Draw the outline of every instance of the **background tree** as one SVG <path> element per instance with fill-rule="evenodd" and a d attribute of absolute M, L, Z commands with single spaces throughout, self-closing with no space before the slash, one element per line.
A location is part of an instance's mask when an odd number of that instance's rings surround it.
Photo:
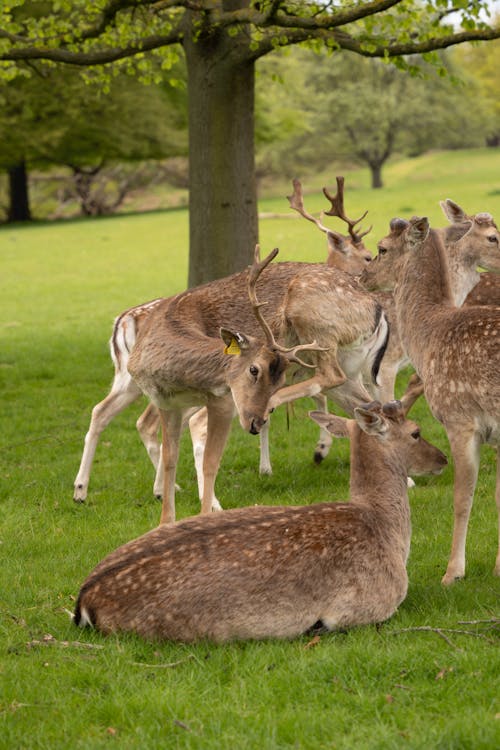
<path fill-rule="evenodd" d="M 132 162 L 187 153 L 187 127 L 185 102 L 181 91 L 166 84 L 147 86 L 123 73 L 111 79 L 106 87 L 88 85 L 83 81 L 79 70 L 65 66 L 38 65 L 35 75 L 17 78 L 0 86 L 0 167 L 8 172 L 10 187 L 8 221 L 22 221 L 30 218 L 28 191 L 28 171 L 33 168 L 42 169 L 56 165 L 69 166 L 73 173 L 73 189 L 85 215 L 93 215 L 105 212 L 115 206 L 130 185 L 134 171 L 121 168 L 118 178 L 114 166 L 113 195 L 105 195 L 103 180 L 95 187 L 106 165 L 122 161 Z"/>
<path fill-rule="evenodd" d="M 442 53 L 440 70 L 420 60 L 408 60 L 415 69 L 418 62 L 419 77 L 375 59 L 366 59 L 349 52 L 331 57 L 322 52 L 320 59 L 310 51 L 298 49 L 284 59 L 274 56 L 274 62 L 280 62 L 280 74 L 272 84 L 267 83 L 266 96 L 270 102 L 280 101 L 280 80 L 293 80 L 293 88 L 286 87 L 286 99 L 294 114 L 295 129 L 273 144 L 272 155 L 275 168 L 280 165 L 283 172 L 302 173 L 313 166 L 316 170 L 334 159 L 362 163 L 370 168 L 373 188 L 382 187 L 382 167 L 393 154 L 417 155 L 432 148 L 451 148 L 482 145 L 487 131 L 486 103 L 477 85 L 464 70 L 459 70 Z M 447 70 L 450 75 L 439 75 Z"/>
<path fill-rule="evenodd" d="M 500 42 L 496 41 L 486 45 L 464 45 L 454 51 L 453 57 L 457 65 L 467 70 L 475 85 L 484 104 L 483 108 L 487 131 L 486 140 L 487 145 L 495 147 L 500 145 Z"/>
<path fill-rule="evenodd" d="M 277 48 L 308 42 L 325 44 L 336 53 L 346 49 L 367 57 L 391 58 L 403 65 L 404 55 L 422 54 L 466 41 L 499 38 L 500 28 L 479 21 L 479 13 L 488 6 L 485 0 L 367 0 L 356 0 L 350 4 L 325 2 L 305 3 L 293 0 L 110 0 L 94 3 L 81 0 L 48 3 L 52 11 L 34 15 L 33 5 L 19 0 L 4 5 L 0 14 L 0 60 L 6 61 L 5 75 L 13 75 L 13 63 L 43 59 L 85 66 L 109 63 L 158 49 L 167 67 L 183 49 L 188 73 L 189 154 L 190 160 L 190 285 L 239 270 L 249 262 L 258 233 L 254 156 L 254 82 L 256 60 Z M 461 25 L 460 29 L 446 21 L 453 10 Z"/>

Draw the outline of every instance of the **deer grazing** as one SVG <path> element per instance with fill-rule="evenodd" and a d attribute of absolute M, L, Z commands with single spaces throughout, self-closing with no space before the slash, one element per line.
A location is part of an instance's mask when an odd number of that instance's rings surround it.
<path fill-rule="evenodd" d="M 455 307 L 454 293 L 466 297 L 457 278 L 458 264 L 449 264 L 450 249 L 456 257 L 472 258 L 472 263 L 496 272 L 500 271 L 499 234 L 490 217 L 485 219 L 480 215 L 469 220 L 467 231 L 445 247 L 441 232 L 429 229 L 428 219 L 415 217 L 410 222 L 392 220 L 390 234 L 380 244 L 379 248 L 399 247 L 399 265 L 395 293 L 399 330 L 406 350 L 424 385 L 424 393 L 433 414 L 446 429 L 454 461 L 454 527 L 451 554 L 443 581 L 446 586 L 465 575 L 465 545 L 467 529 L 478 473 L 481 443 L 489 443 L 498 449 L 500 445 L 500 308 L 492 306 L 473 306 Z M 497 457 L 497 478 L 496 501 L 500 512 L 500 468 Z M 370 269 L 372 283 L 378 263 L 384 260 L 380 253 Z M 500 576 L 500 547 L 494 572 Z M 452 267 L 455 275 L 455 284 L 451 283 Z"/>
<path fill-rule="evenodd" d="M 188 642 L 204 639 L 220 642 L 237 639 L 291 638 L 320 627 L 330 630 L 381 622 L 390 617 L 407 595 L 406 565 L 410 544 L 410 513 L 406 484 L 407 474 L 439 474 L 447 463 L 445 456 L 422 438 L 416 424 L 407 420 L 400 402 L 393 402 L 383 405 L 376 402 L 355 408 L 353 421 L 315 411 L 312 416 L 338 436 L 351 438 L 350 502 L 277 507 L 253 506 L 229 510 L 208 516 L 197 516 L 159 527 L 117 549 L 100 562 L 80 588 L 73 621 L 80 626 L 90 625 L 105 633 L 132 631 L 147 639 L 165 639 Z"/>
<path fill-rule="evenodd" d="M 128 370 L 128 360 L 137 338 L 148 317 L 165 298 L 159 298 L 126 310 L 116 317 L 110 341 L 110 350 L 115 370 L 114 378 L 109 394 L 93 408 L 89 429 L 85 437 L 83 454 L 74 485 L 74 501 L 83 503 L 87 496 L 90 474 L 95 453 L 101 433 L 113 418 L 141 396 L 142 392 L 132 379 Z M 294 194 L 288 199 L 292 208 L 313 222 L 327 234 L 329 251 L 326 265 L 353 275 L 359 274 L 372 258 L 362 241 L 367 232 L 356 231 L 356 226 L 365 216 L 353 221 L 346 215 L 344 207 L 344 177 L 337 177 L 337 192 L 334 197 L 324 187 L 324 193 L 331 205 L 326 215 L 337 217 L 347 224 L 349 235 L 343 235 L 325 227 L 304 209 L 300 181 L 294 181 Z M 160 417 L 156 407 L 150 402 L 135 424 L 155 470 L 154 495 L 160 498 L 163 492 L 163 469 L 161 463 L 161 450 L 158 436 Z M 200 500 L 203 494 L 203 455 L 206 438 L 206 408 L 193 408 L 194 414 L 188 420 L 192 440 Z M 259 470 L 263 475 L 272 473 L 269 451 L 269 422 L 261 429 Z M 331 440 L 323 431 L 315 453 L 316 461 L 321 460 L 327 453 Z M 215 494 L 212 499 L 213 510 L 221 509 Z"/>
<path fill-rule="evenodd" d="M 278 250 L 261 262 L 256 261 L 250 270 L 192 289 L 161 302 L 149 317 L 130 355 L 128 368 L 135 381 L 161 412 L 163 432 L 162 454 L 164 471 L 162 523 L 175 520 L 175 476 L 183 414 L 187 408 L 203 405 L 207 406 L 207 435 L 203 464 L 202 513 L 210 512 L 218 468 L 236 406 L 242 428 L 254 434 L 260 432 L 274 406 L 272 399 L 278 392 L 283 403 L 305 395 L 335 392 L 335 398 L 351 410 L 369 397 L 363 383 L 364 373 L 369 370 L 375 380 L 387 341 L 388 325 L 380 306 L 344 273 L 318 264 L 290 263 L 271 264 L 259 280 L 260 275 Z M 301 368 L 314 367 L 315 374 L 304 381 L 283 387 L 285 371 L 290 361 L 296 361 Z M 266 303 L 265 320 L 256 293 L 257 279 Z M 312 361 L 299 360 L 296 353 L 306 349 Z M 221 329 L 226 345 L 224 352 L 219 342 Z M 245 298 L 245 289 L 249 293 L 252 305 Z M 285 342 L 286 347 L 277 343 L 276 336 Z M 238 335 L 228 332 L 237 326 Z M 263 346 L 262 339 L 262 330 L 267 341 Z"/>

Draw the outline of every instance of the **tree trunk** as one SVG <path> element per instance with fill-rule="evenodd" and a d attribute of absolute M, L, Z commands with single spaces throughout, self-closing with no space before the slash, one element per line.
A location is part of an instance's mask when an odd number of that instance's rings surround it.
<path fill-rule="evenodd" d="M 228 37 L 225 32 L 201 32 L 194 41 L 191 33 L 186 33 L 184 43 L 188 74 L 189 150 L 189 172 L 190 190 L 189 207 L 190 235 L 189 286 L 194 286 L 242 270 L 251 262 L 258 237 L 258 226 L 254 152 L 254 62 L 248 50 L 248 39 L 242 34 L 238 37 Z"/>
<path fill-rule="evenodd" d="M 9 207 L 7 220 L 10 222 L 30 221 L 32 219 L 29 205 L 28 180 L 25 161 L 23 161 L 18 164 L 8 169 L 9 189 Z"/>
<path fill-rule="evenodd" d="M 371 187 L 374 189 L 381 188 L 383 187 L 382 174 L 382 164 L 374 164 L 370 163 L 371 177 Z"/>

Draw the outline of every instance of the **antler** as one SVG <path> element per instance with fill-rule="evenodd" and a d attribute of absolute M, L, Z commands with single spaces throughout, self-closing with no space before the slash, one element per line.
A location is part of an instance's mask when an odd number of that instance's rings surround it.
<path fill-rule="evenodd" d="M 291 208 L 295 210 L 306 219 L 312 222 L 323 232 L 327 233 L 331 231 L 312 215 L 305 211 L 303 200 L 302 186 L 298 179 L 293 179 L 293 185 L 294 191 L 292 195 L 287 197 Z"/>
<path fill-rule="evenodd" d="M 349 233 L 354 243 L 359 243 L 363 237 L 371 231 L 372 225 L 364 233 L 359 233 L 354 230 L 355 226 L 364 219 L 368 212 L 366 210 L 361 217 L 356 220 L 351 220 L 346 216 L 344 208 L 344 176 L 336 176 L 337 188 L 337 193 L 333 197 L 328 191 L 326 187 L 322 188 L 325 196 L 331 203 L 331 210 L 325 211 L 325 215 L 338 217 L 348 224 Z"/>
<path fill-rule="evenodd" d="M 257 243 L 254 253 L 254 262 L 249 271 L 248 280 L 248 294 L 256 317 L 263 330 L 269 346 L 282 354 L 291 362 L 295 362 L 303 367 L 314 368 L 315 365 L 307 363 L 300 359 L 296 354 L 300 351 L 308 350 L 317 351 L 327 351 L 327 348 L 318 347 L 316 340 L 310 344 L 302 344 L 287 349 L 276 342 L 274 335 L 269 325 L 265 319 L 261 311 L 261 307 L 265 306 L 268 302 L 259 302 L 256 293 L 256 284 L 259 277 L 266 266 L 275 258 L 279 251 L 278 248 L 274 248 L 271 252 L 264 260 L 260 261 L 260 247 Z"/>

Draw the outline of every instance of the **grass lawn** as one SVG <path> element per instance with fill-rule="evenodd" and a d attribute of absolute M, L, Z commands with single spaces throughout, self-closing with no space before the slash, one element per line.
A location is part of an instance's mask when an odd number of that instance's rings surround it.
<path fill-rule="evenodd" d="M 106 553 L 158 524 L 159 504 L 152 496 L 153 471 L 133 425 L 146 401 L 133 405 L 106 428 L 98 448 L 86 505 L 74 505 L 72 491 L 92 406 L 105 395 L 113 373 L 107 347 L 113 317 L 130 305 L 183 290 L 187 273 L 188 216 L 182 209 L 141 215 L 2 228 L 0 381 L 2 396 L 0 443 L 0 749 L 187 748 L 246 750 L 285 748 L 490 750 L 500 746 L 500 666 L 498 632 L 500 581 L 492 575 L 497 543 L 494 451 L 484 446 L 467 544 L 467 578 L 446 590 L 440 585 L 451 543 L 453 470 L 450 465 L 440 477 L 420 478 L 410 493 L 413 524 L 409 595 L 393 618 L 381 626 L 286 642 L 246 642 L 219 646 L 146 643 L 133 636 L 108 637 L 74 628 L 68 617 L 82 580 Z M 300 504 L 348 498 L 349 448 L 345 440 L 337 441 L 322 466 L 315 466 L 311 457 L 318 429 L 306 416 L 313 403 L 305 401 L 273 415 L 271 434 L 272 476 L 258 477 L 258 440 L 235 425 L 218 476 L 217 494 L 224 507 L 258 504 Z M 366 242 L 374 250 L 393 216 L 428 215 L 435 226 L 445 224 L 437 201 L 450 197 L 470 212 L 488 211 L 500 217 L 500 152 L 482 150 L 436 154 L 392 164 L 385 172 L 386 189 L 372 192 L 365 170 L 346 175 L 345 206 L 350 216 L 370 209 L 366 222 L 375 225 Z M 279 260 L 322 260 L 326 254 L 324 238 L 306 220 L 279 217 L 261 219 L 262 252 L 280 246 Z M 180 518 L 197 512 L 199 505 L 189 439 L 184 436 L 178 473 L 177 513 Z M 426 437 L 450 455 L 446 435 L 421 399 L 412 413 Z M 314 212 L 324 207 L 320 186 L 334 184 L 335 172 L 304 184 L 307 210 Z M 288 213 L 285 183 L 260 202 L 264 215 Z M 402 390 L 409 374 L 405 372 L 397 384 Z"/>

